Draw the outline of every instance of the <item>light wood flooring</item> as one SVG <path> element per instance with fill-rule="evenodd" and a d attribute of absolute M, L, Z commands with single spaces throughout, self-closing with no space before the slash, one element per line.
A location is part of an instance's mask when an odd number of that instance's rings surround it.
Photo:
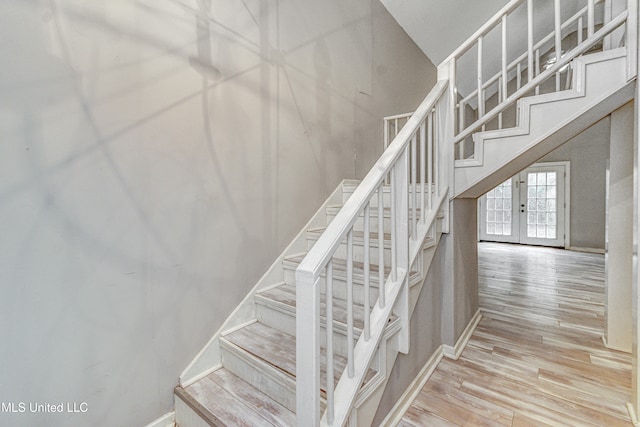
<path fill-rule="evenodd" d="M 602 341 L 604 313 L 604 259 L 602 255 L 571 252 L 558 249 L 489 243 L 480 243 L 479 248 L 479 277 L 480 301 L 483 317 L 459 361 L 443 359 L 402 420 L 400 426 L 631 426 L 625 404 L 630 400 L 631 378 L 631 355 L 606 349 Z"/>

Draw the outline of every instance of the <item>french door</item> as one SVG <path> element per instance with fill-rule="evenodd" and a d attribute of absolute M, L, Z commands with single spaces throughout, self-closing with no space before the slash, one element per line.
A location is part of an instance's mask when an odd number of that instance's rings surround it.
<path fill-rule="evenodd" d="M 566 176 L 568 165 L 564 163 L 536 164 L 501 184 L 480 198 L 480 240 L 565 247 L 565 210 Z"/>

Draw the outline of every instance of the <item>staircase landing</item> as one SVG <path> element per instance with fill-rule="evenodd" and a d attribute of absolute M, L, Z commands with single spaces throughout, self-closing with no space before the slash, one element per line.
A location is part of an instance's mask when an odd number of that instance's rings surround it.
<path fill-rule="evenodd" d="M 631 424 L 625 404 L 629 401 L 631 390 L 631 355 L 606 349 L 601 341 L 604 325 L 604 256 L 579 253 L 556 249 L 503 244 L 479 243 L 479 271 L 480 301 L 483 317 L 466 348 L 458 361 L 443 359 L 401 422 L 399 426 L 460 426 L 477 425 L 528 426 L 564 425 L 627 426 Z"/>

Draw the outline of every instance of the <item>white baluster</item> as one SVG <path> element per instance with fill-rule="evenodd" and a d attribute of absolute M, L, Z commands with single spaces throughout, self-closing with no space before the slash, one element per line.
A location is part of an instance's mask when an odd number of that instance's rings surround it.
<path fill-rule="evenodd" d="M 433 117 L 435 113 L 431 112 L 428 116 L 428 131 L 427 133 L 428 137 L 427 146 L 428 151 L 427 155 L 428 165 L 427 177 L 428 197 L 428 208 L 430 211 L 433 207 L 433 197 L 432 193 L 433 181 L 433 171 L 434 159 L 433 148 L 434 122 Z"/>
<path fill-rule="evenodd" d="M 528 62 L 528 78 L 527 83 L 531 82 L 534 77 L 534 66 L 533 27 L 533 0 L 527 0 L 527 48 L 528 56 L 527 54 Z"/>
<path fill-rule="evenodd" d="M 378 254 L 379 258 L 378 262 L 379 292 L 379 302 L 380 308 L 385 308 L 385 276 L 384 253 L 384 220 L 383 197 L 383 189 L 384 187 L 381 183 L 378 189 Z"/>
<path fill-rule="evenodd" d="M 594 0 L 588 0 L 587 21 L 588 21 L 587 26 L 587 36 L 590 37 L 594 34 L 595 20 Z"/>
<path fill-rule="evenodd" d="M 555 41 L 555 46 L 556 62 L 560 61 L 562 54 L 562 45 L 561 14 L 560 0 L 554 0 L 554 9 Z M 555 76 L 556 84 L 556 91 L 560 91 L 560 72 L 558 71 Z"/>
<path fill-rule="evenodd" d="M 478 101 L 478 119 L 482 118 L 485 112 L 483 84 L 483 72 L 482 68 L 483 60 L 483 36 L 480 36 L 477 41 L 477 79 Z"/>
<path fill-rule="evenodd" d="M 417 178 L 417 132 L 411 140 L 411 168 L 412 196 L 411 200 L 412 210 L 412 217 L 410 218 L 411 230 L 410 235 L 414 240 L 417 239 L 417 188 L 416 184 Z"/>
<path fill-rule="evenodd" d="M 353 228 L 347 233 L 347 339 L 348 361 L 348 374 L 350 378 L 354 376 L 354 357 L 353 326 Z"/>
<path fill-rule="evenodd" d="M 420 128 L 420 140 L 421 144 L 420 149 L 420 168 L 421 196 L 421 200 L 420 204 L 421 208 L 421 222 L 424 223 L 425 219 L 425 215 L 426 207 L 425 202 L 426 194 L 425 196 L 426 176 L 426 152 L 427 148 L 425 127 L 426 125 L 425 121 L 422 121 Z M 432 112 L 428 112 L 428 116 L 430 116 Z"/>
<path fill-rule="evenodd" d="M 508 78 L 507 73 L 507 17 L 505 14 L 502 18 L 502 65 L 502 74 L 501 87 L 503 95 L 502 100 L 506 99 Z"/>
<path fill-rule="evenodd" d="M 392 169 L 391 175 L 390 186 L 391 210 L 391 255 L 391 279 L 395 282 L 397 278 L 396 266 L 397 268 L 397 241 L 398 237 L 396 231 L 396 211 L 395 207 L 396 199 L 395 193 L 397 181 L 395 174 Z"/>
<path fill-rule="evenodd" d="M 370 201 L 366 206 L 364 212 L 364 241 L 363 245 L 364 257 L 364 330 L 365 341 L 369 341 L 370 337 Z"/>
<path fill-rule="evenodd" d="M 540 51 L 538 48 L 535 53 L 535 58 L 536 76 L 540 74 Z M 538 84 L 535 89 L 535 93 L 537 96 L 540 92 L 540 87 Z"/>
<path fill-rule="evenodd" d="M 578 40 L 577 43 L 578 45 L 582 44 L 583 38 L 583 19 L 581 15 L 578 20 L 578 27 L 577 36 Z"/>
<path fill-rule="evenodd" d="M 502 77 L 499 78 L 498 93 L 498 103 L 501 103 L 504 99 L 504 94 L 502 84 Z M 503 114 L 501 111 L 498 115 L 498 129 L 502 129 L 503 118 Z"/>
<path fill-rule="evenodd" d="M 330 425 L 333 423 L 334 415 L 334 371 L 333 348 L 333 279 L 333 261 L 329 260 L 326 269 L 326 327 L 326 356 L 327 368 L 326 366 L 327 378 L 326 394 L 327 400 L 327 419 Z"/>

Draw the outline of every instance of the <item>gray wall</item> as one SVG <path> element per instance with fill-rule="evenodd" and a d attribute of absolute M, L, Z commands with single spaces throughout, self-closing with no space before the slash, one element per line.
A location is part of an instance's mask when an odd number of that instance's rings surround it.
<path fill-rule="evenodd" d="M 443 268 L 446 251 L 442 241 L 437 248 L 429 271 L 425 280 L 411 319 L 410 328 L 410 350 L 408 354 L 399 354 L 389 376 L 389 380 L 385 389 L 373 422 L 373 426 L 378 426 L 418 374 L 428 360 L 442 343 L 441 333 L 443 280 L 445 274 Z"/>
<path fill-rule="evenodd" d="M 376 0 L 278 1 L 166 0 L 153 1 L 35 0 L 0 2 L 0 228 L 0 271 L 3 289 L 0 301 L 0 402 L 88 402 L 87 414 L 0 414 L 0 425 L 139 426 L 172 409 L 172 390 L 182 370 L 341 179 L 362 176 L 381 150 L 382 116 L 414 109 L 435 80 L 435 69 Z"/>
<path fill-rule="evenodd" d="M 571 247 L 605 249 L 605 187 L 606 163 L 609 156 L 610 122 L 610 117 L 606 117 L 570 140 L 563 145 L 539 160 L 540 162 L 564 161 L 569 160 L 571 164 L 570 195 L 571 199 L 570 216 L 571 225 L 570 236 Z"/>
<path fill-rule="evenodd" d="M 444 276 L 442 338 L 444 345 L 454 346 L 470 320 L 479 308 L 478 285 L 477 240 L 477 199 L 454 199 L 451 203 L 451 234 L 444 235 L 443 242 L 447 251 L 444 268 L 446 272 Z"/>
<path fill-rule="evenodd" d="M 407 355 L 400 354 L 392 370 L 373 424 L 377 426 L 381 422 L 440 345 L 454 346 L 457 341 L 479 307 L 476 227 L 477 201 L 473 199 L 454 199 L 451 203 L 451 233 L 442 235 L 411 319 L 410 351 Z"/>

